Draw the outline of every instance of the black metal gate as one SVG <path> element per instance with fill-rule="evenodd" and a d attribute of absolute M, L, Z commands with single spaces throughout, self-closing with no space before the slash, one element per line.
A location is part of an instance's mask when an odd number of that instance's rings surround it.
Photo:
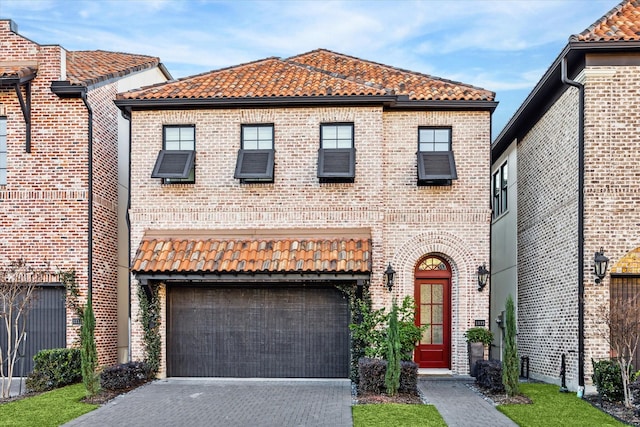
<path fill-rule="evenodd" d="M 332 287 L 256 286 L 235 286 L 220 287 L 173 287 L 168 290 L 167 370 L 169 376 L 245 377 L 347 378 L 349 373 L 349 313 L 348 302 L 341 292 Z"/>
<path fill-rule="evenodd" d="M 19 352 L 24 358 L 15 364 L 14 376 L 27 375 L 33 368 L 33 356 L 42 349 L 61 348 L 66 347 L 66 315 L 65 292 L 64 288 L 60 286 L 41 286 L 34 290 L 33 304 L 28 313 L 26 327 L 27 334 L 26 341 L 20 347 Z M 3 349 L 3 356 L 6 357 L 7 339 L 7 332 L 4 322 L 0 322 L 0 344 Z"/>

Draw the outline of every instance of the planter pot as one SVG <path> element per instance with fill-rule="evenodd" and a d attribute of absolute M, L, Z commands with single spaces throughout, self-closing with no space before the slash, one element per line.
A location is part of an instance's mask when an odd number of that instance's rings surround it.
<path fill-rule="evenodd" d="M 476 371 L 475 367 L 477 360 L 484 360 L 484 344 L 480 342 L 469 342 L 468 345 L 469 369 L 470 374 L 472 377 L 476 377 Z"/>

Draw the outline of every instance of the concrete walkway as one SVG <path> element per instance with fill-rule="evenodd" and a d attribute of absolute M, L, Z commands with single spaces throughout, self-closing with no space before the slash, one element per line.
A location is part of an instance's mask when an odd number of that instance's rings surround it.
<path fill-rule="evenodd" d="M 323 427 L 352 427 L 351 407 L 352 403 L 350 380 L 281 380 L 172 378 L 152 382 L 114 399 L 101 407 L 70 422 L 64 426 L 147 426 L 151 427 L 172 426 L 219 426 L 238 427 L 251 426 L 272 427 L 292 426 Z"/>
<path fill-rule="evenodd" d="M 448 426 L 453 427 L 517 427 L 517 424 L 496 409 L 492 403 L 486 400 L 482 396 L 470 389 L 467 385 L 475 382 L 473 377 L 421 377 L 418 382 L 418 387 L 428 404 L 432 404 L 436 407 Z"/>

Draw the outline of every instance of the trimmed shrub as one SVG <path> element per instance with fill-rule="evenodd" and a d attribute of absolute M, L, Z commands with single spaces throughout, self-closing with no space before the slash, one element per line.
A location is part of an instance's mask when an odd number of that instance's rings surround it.
<path fill-rule="evenodd" d="M 502 363 L 497 360 L 478 360 L 474 367 L 477 374 L 476 379 L 476 384 L 485 389 L 495 392 L 501 393 L 505 391 L 504 385 L 502 379 Z"/>
<path fill-rule="evenodd" d="M 387 361 L 382 359 L 362 358 L 359 361 L 359 378 L 358 393 L 368 393 L 381 394 L 386 393 L 385 378 Z M 398 391 L 400 393 L 405 393 L 414 395 L 418 395 L 417 385 L 418 367 L 415 362 L 403 361 L 401 363 L 400 385 Z"/>
<path fill-rule="evenodd" d="M 150 380 L 153 376 L 152 368 L 146 362 L 128 362 L 130 363 L 120 364 L 105 368 L 100 375 L 100 384 L 103 389 L 110 390 L 125 390 L 142 384 Z"/>
<path fill-rule="evenodd" d="M 592 359 L 593 370 L 592 379 L 598 393 L 601 399 L 609 401 L 622 401 L 624 398 L 624 392 L 620 367 L 615 360 L 602 360 L 597 362 Z"/>
<path fill-rule="evenodd" d="M 417 386 L 418 378 L 418 366 L 415 362 L 411 361 L 401 361 L 401 368 L 400 381 L 399 392 L 403 393 L 407 393 L 413 395 L 418 395 L 418 390 Z"/>
<path fill-rule="evenodd" d="M 380 394 L 385 391 L 385 386 L 384 381 L 386 370 L 386 361 L 381 359 L 361 358 L 359 361 L 359 393 L 373 393 Z"/>
<path fill-rule="evenodd" d="M 41 350 L 33 357 L 34 363 L 34 369 L 28 376 L 25 383 L 27 391 L 32 392 L 38 392 L 47 391 L 67 385 L 79 382 L 82 378 L 81 371 L 81 359 L 80 350 L 75 348 L 70 349 L 66 348 L 54 349 Z"/>

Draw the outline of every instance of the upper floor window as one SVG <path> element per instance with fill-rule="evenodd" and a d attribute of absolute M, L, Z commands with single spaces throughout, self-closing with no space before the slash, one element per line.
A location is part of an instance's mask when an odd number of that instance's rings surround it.
<path fill-rule="evenodd" d="M 457 178 L 456 166 L 452 148 L 451 128 L 425 127 L 418 128 L 418 185 L 451 185 L 451 181 Z"/>
<path fill-rule="evenodd" d="M 7 185 L 7 117 L 0 117 L 0 185 Z"/>
<path fill-rule="evenodd" d="M 493 180 L 493 218 L 496 218 L 508 210 L 508 166 L 506 161 L 499 169 L 494 172 L 492 182 Z"/>
<path fill-rule="evenodd" d="M 195 125 L 167 125 L 163 127 L 163 150 L 161 150 L 156 161 L 152 174 L 152 178 L 162 178 L 164 183 L 195 183 Z"/>
<path fill-rule="evenodd" d="M 353 182 L 355 175 L 354 125 L 351 123 L 333 123 L 331 124 L 321 124 L 320 129 L 320 147 L 318 157 L 318 176 L 322 182 L 337 181 L 342 181 Z"/>
<path fill-rule="evenodd" d="M 241 125 L 241 147 L 238 153 L 237 162 L 234 177 L 241 180 L 241 182 L 273 182 L 274 176 L 274 159 L 275 155 L 274 144 L 274 124 L 260 124 L 256 125 Z"/>

